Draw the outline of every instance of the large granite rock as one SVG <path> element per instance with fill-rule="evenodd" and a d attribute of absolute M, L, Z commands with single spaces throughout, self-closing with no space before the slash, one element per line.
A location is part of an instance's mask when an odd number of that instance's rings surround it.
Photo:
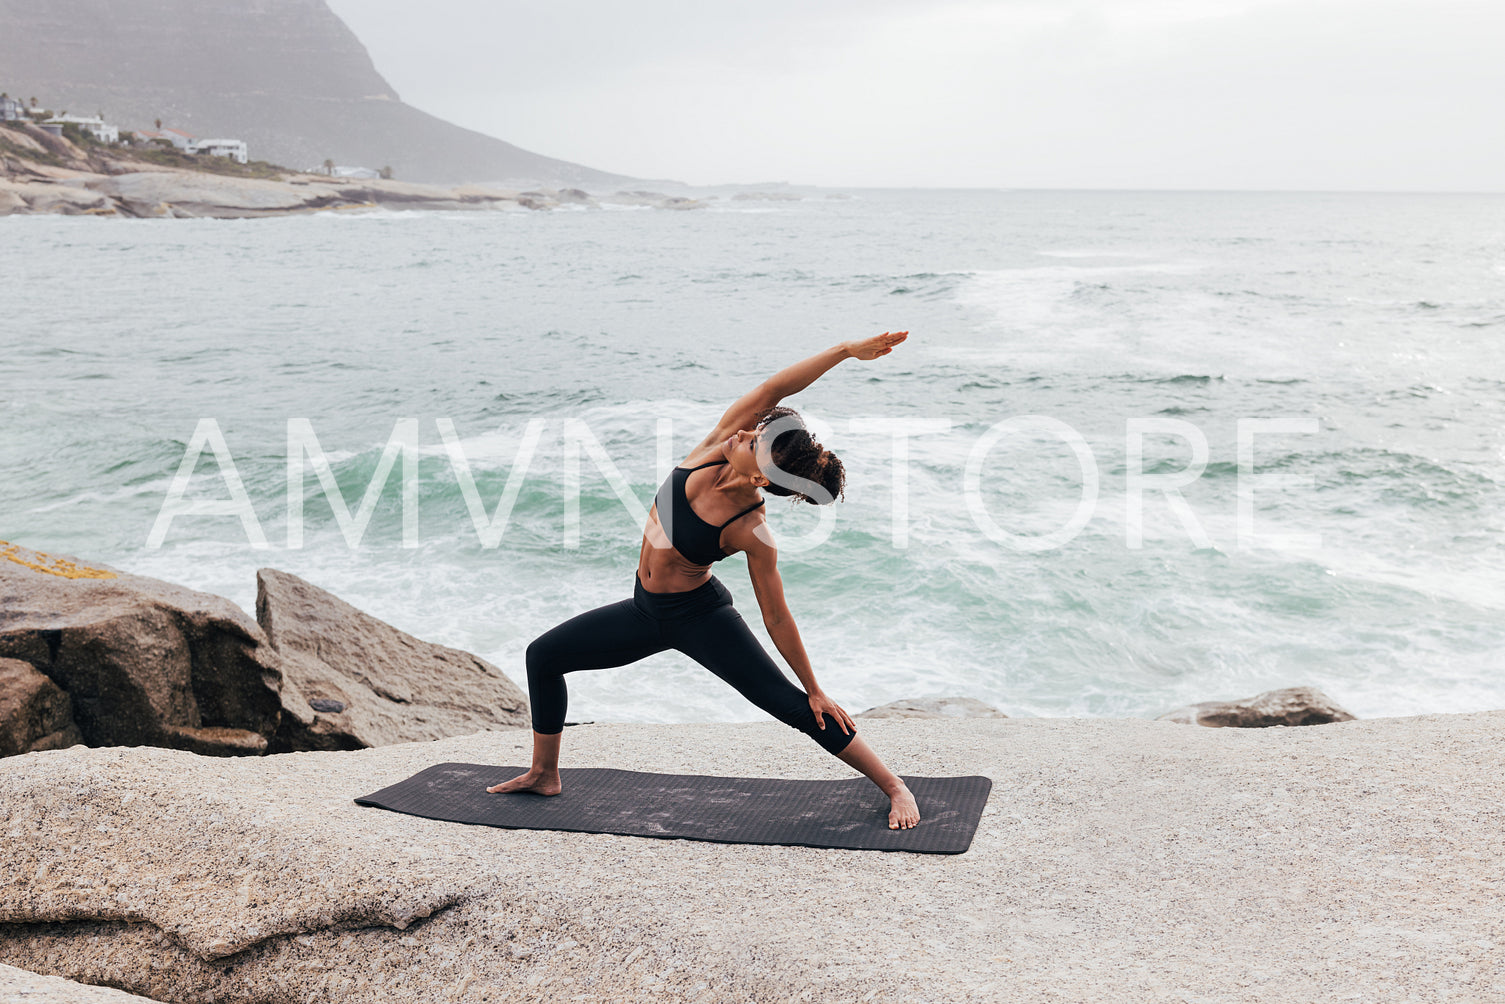
<path fill-rule="evenodd" d="M 0 757 L 35 751 L 65 748 L 83 741 L 73 721 L 71 703 L 67 694 L 29 663 L 20 660 L 0 658 Z"/>
<path fill-rule="evenodd" d="M 763 846 L 465 826 L 359 807 L 351 801 L 440 761 L 525 764 L 531 737 L 520 729 L 368 750 L 215 761 L 162 749 L 60 750 L 0 760 L 0 963 L 178 1002 L 632 1002 L 855 1001 L 892 1004 L 969 1001 L 1483 1001 L 1505 999 L 1500 950 L 1504 897 L 1505 712 L 1348 722 L 1325 729 L 1192 729 L 1139 719 L 988 719 L 867 721 L 865 738 L 901 775 L 987 774 L 995 784 L 971 850 L 959 857 Z M 777 722 L 584 726 L 567 730 L 563 764 L 683 773 L 844 778 L 851 769 Z"/>
<path fill-rule="evenodd" d="M 0 542 L 0 656 L 24 660 L 66 692 L 72 704 L 72 717 L 84 742 L 92 746 L 163 745 L 216 756 L 261 751 L 280 720 L 279 662 L 258 625 L 229 600 L 162 581 Z"/>
<path fill-rule="evenodd" d="M 527 697 L 500 669 L 469 653 L 419 640 L 377 619 L 292 574 L 272 569 L 258 571 L 257 619 L 283 660 L 282 724 L 273 743 L 273 751 L 350 749 L 440 738 L 491 728 L 528 726 Z"/>
<path fill-rule="evenodd" d="M 10 1004 L 152 1004 L 149 999 L 107 987 L 84 984 L 52 976 L 41 975 L 0 964 L 0 1000 Z"/>
<path fill-rule="evenodd" d="M 1292 687 L 1268 691 L 1246 699 L 1222 702 L 1203 702 L 1183 707 L 1160 716 L 1157 720 L 1214 727 L 1262 728 L 1276 726 L 1300 726 L 1326 724 L 1354 720 L 1354 716 L 1339 706 L 1320 690 L 1312 687 Z"/>
<path fill-rule="evenodd" d="M 864 711 L 854 717 L 869 719 L 904 718 L 1007 718 L 1005 714 L 985 703 L 972 698 L 960 697 L 931 696 L 896 701 Z"/>
<path fill-rule="evenodd" d="M 229 600 L 162 581 L 0 542 L 0 756 L 85 743 L 91 746 L 155 745 L 213 755 L 348 749 L 445 737 L 483 729 L 528 725 L 527 697 L 498 668 L 471 654 L 413 638 L 290 574 L 267 568 L 258 573 L 257 624 Z"/>

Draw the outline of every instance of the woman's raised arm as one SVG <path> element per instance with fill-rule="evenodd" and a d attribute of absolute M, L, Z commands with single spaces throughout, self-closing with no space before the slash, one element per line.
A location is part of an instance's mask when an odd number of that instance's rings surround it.
<path fill-rule="evenodd" d="M 723 415 L 715 428 L 704 440 L 701 448 L 720 442 L 734 432 L 751 428 L 758 418 L 785 398 L 805 389 L 844 359 L 851 358 L 868 361 L 887 354 L 907 338 L 908 331 L 888 332 L 866 339 L 846 341 L 779 371 L 733 403 Z"/>

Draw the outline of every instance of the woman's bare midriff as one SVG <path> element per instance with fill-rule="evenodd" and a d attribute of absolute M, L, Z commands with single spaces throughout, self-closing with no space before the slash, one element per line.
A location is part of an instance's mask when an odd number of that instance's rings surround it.
<path fill-rule="evenodd" d="M 659 522 L 656 505 L 650 512 L 641 548 L 637 576 L 645 590 L 655 593 L 672 593 L 692 590 L 708 581 L 711 576 L 711 567 L 694 564 L 683 557 L 669 542 Z"/>

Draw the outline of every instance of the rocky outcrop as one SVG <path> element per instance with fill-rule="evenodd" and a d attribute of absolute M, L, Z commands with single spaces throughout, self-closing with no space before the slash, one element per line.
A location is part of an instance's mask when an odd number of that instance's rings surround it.
<path fill-rule="evenodd" d="M 854 717 L 872 719 L 899 718 L 921 718 L 926 719 L 949 718 L 1007 718 L 1005 714 L 990 706 L 973 698 L 934 696 L 896 701 L 864 711 Z"/>
<path fill-rule="evenodd" d="M 280 720 L 278 663 L 258 625 L 229 600 L 150 578 L 0 543 L 0 656 L 24 661 L 67 694 L 78 733 L 90 746 L 163 745 L 217 756 L 261 751 Z"/>
<path fill-rule="evenodd" d="M 466 652 L 421 641 L 368 615 L 295 576 L 267 568 L 258 573 L 258 624 L 229 600 L 162 581 L 0 542 L 0 756 L 68 746 L 159 746 L 215 756 L 346 749 L 431 739 L 528 723 L 527 698 L 498 668 Z"/>
<path fill-rule="evenodd" d="M 531 746 L 526 728 L 360 751 L 213 761 L 163 749 L 53 751 L 0 760 L 0 962 L 177 1002 L 564 1001 L 861 1001 L 892 1004 L 965 1001 L 1496 999 L 1504 872 L 1505 712 L 1348 722 L 1328 729 L 1188 729 L 1140 719 L 987 719 L 865 722 L 866 739 L 901 775 L 986 774 L 995 784 L 971 850 L 959 856 L 821 850 L 464 826 L 358 807 L 351 801 L 438 762 L 523 764 Z M 584 726 L 567 730 L 564 769 L 594 765 L 677 773 L 839 778 L 851 770 L 778 722 Z"/>
<path fill-rule="evenodd" d="M 276 181 L 159 171 L 132 173 L 106 177 L 90 183 L 92 189 L 114 200 L 125 215 L 140 217 L 160 216 L 219 217 L 278 215 L 300 210 L 332 207 L 348 203 L 338 193 L 321 186 L 296 186 Z"/>
<path fill-rule="evenodd" d="M 1354 716 L 1339 706 L 1320 690 L 1312 687 L 1293 687 L 1268 691 L 1246 699 L 1223 702 L 1203 702 L 1177 709 L 1160 716 L 1157 720 L 1214 727 L 1261 728 L 1277 726 L 1306 726 L 1356 720 Z"/>
<path fill-rule="evenodd" d="M 35 751 L 65 748 L 82 742 L 82 737 L 73 721 L 71 701 L 66 693 L 29 663 L 16 659 L 0 658 L 0 758 Z"/>
<path fill-rule="evenodd" d="M 150 1004 L 149 999 L 107 987 L 84 984 L 56 977 L 40 975 L 9 966 L 0 965 L 0 1001 L 30 1004 Z"/>
<path fill-rule="evenodd" d="M 350 923 L 403 927 L 454 902 L 468 882 L 452 851 L 389 844 L 383 821 L 365 817 L 370 833 L 339 836 L 328 812 L 305 813 L 292 790 L 306 774 L 307 760 L 288 765 L 280 758 L 209 760 L 175 751 L 145 749 L 75 750 L 8 759 L 0 776 L 20 787 L 1 796 L 10 862 L 0 892 L 0 922 L 102 920 L 152 924 L 200 959 L 218 959 L 274 937 Z M 265 763 L 268 770 L 225 773 L 225 764 Z M 44 845 L 64 840 L 80 851 L 62 857 Z"/>
<path fill-rule="evenodd" d="M 365 613 L 325 591 L 287 572 L 264 568 L 258 572 L 257 619 L 282 658 L 282 721 L 272 751 L 351 749 L 441 738 L 492 728 L 528 726 L 527 697 L 499 668 L 469 653 L 419 640 Z"/>
<path fill-rule="evenodd" d="M 107 196 L 89 189 L 83 185 L 44 181 L 32 181 L 12 183 L 0 179 L 0 215 L 52 214 L 57 215 L 113 215 L 118 212 Z"/>
<path fill-rule="evenodd" d="M 511 193 L 472 187 L 454 189 L 390 181 L 342 181 L 303 175 L 280 181 L 224 177 L 201 173 L 156 171 L 117 175 L 89 182 L 91 189 L 109 198 L 122 215 L 141 217 L 157 216 L 231 218 L 261 217 L 329 209 L 390 208 L 444 210 L 465 209 L 515 210 L 524 208 Z"/>

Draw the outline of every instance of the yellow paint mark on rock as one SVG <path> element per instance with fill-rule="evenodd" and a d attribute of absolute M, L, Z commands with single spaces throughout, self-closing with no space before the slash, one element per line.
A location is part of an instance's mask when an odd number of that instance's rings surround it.
<path fill-rule="evenodd" d="M 23 548 L 5 541 L 0 541 L 0 557 L 37 571 L 70 579 L 116 579 L 118 575 L 110 570 L 79 565 L 70 560 Z"/>

